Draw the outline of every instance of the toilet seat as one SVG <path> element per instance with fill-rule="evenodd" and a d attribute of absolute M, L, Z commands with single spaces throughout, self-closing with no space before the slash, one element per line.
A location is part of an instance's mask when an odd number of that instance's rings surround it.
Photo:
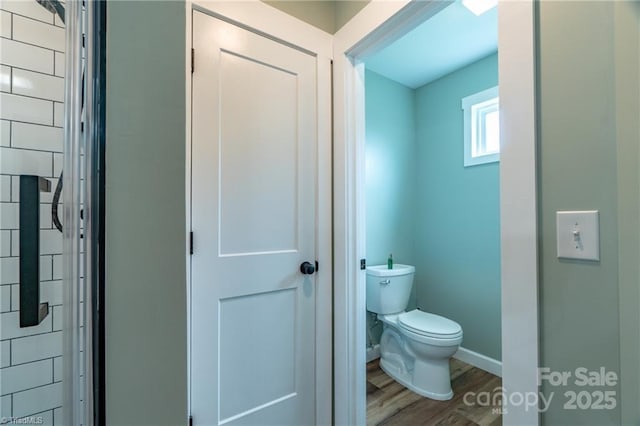
<path fill-rule="evenodd" d="M 460 325 L 454 321 L 437 315 L 428 313 L 416 309 L 399 315 L 398 316 L 398 324 L 400 328 L 413 334 L 434 339 L 456 339 L 462 336 L 462 329 Z"/>

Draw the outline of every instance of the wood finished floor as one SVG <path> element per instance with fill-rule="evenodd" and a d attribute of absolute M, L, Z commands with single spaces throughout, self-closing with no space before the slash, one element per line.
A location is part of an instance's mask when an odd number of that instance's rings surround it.
<path fill-rule="evenodd" d="M 499 414 L 492 412 L 492 407 L 486 407 L 477 405 L 469 406 L 462 399 L 467 392 L 477 392 L 489 391 L 493 394 L 493 390 L 501 387 L 501 378 L 455 359 L 451 359 L 450 367 L 454 397 L 448 401 L 437 401 L 425 398 L 407 389 L 392 379 L 379 368 L 379 360 L 374 360 L 367 364 L 367 425 L 401 426 L 436 425 L 468 425 L 497 426 L 502 424 L 502 420 Z"/>

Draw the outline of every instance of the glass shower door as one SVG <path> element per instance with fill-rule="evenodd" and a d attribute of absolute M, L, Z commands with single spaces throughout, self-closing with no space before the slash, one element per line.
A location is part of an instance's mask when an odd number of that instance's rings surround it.
<path fill-rule="evenodd" d="M 93 424 L 91 389 L 92 385 L 91 338 L 92 302 L 89 281 L 82 278 L 89 268 L 84 266 L 90 259 L 82 253 L 91 241 L 90 220 L 81 220 L 81 209 L 88 213 L 89 206 L 83 206 L 84 188 L 92 188 L 83 164 L 90 164 L 82 120 L 88 110 L 82 97 L 92 95 L 88 87 L 83 90 L 84 51 L 90 60 L 91 50 L 82 48 L 86 12 L 92 9 L 93 3 L 86 3 L 86 10 L 78 1 L 32 0 L 2 0 L 0 4 L 0 63 L 1 67 L 0 120 L 0 424 L 35 424 L 66 425 Z"/>

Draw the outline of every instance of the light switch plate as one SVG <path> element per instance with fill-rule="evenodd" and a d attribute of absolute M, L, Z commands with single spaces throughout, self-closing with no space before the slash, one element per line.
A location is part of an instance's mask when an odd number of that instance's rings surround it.
<path fill-rule="evenodd" d="M 600 261 L 599 244 L 599 211 L 557 211 L 557 257 L 562 258 Z"/>

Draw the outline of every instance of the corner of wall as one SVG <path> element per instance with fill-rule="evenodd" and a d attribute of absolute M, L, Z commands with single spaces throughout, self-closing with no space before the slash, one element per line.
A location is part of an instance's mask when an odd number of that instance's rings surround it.
<path fill-rule="evenodd" d="M 640 151 L 638 145 L 640 138 L 640 71 L 640 4 L 635 2 L 615 2 L 614 30 L 616 81 L 616 126 L 618 181 L 618 230 L 620 329 L 620 396 L 622 424 L 640 424 L 640 407 L 637 403 L 640 399 L 640 334 L 637 327 L 640 322 L 640 267 L 637 262 L 640 257 L 640 175 L 638 171 L 640 163 Z"/>

